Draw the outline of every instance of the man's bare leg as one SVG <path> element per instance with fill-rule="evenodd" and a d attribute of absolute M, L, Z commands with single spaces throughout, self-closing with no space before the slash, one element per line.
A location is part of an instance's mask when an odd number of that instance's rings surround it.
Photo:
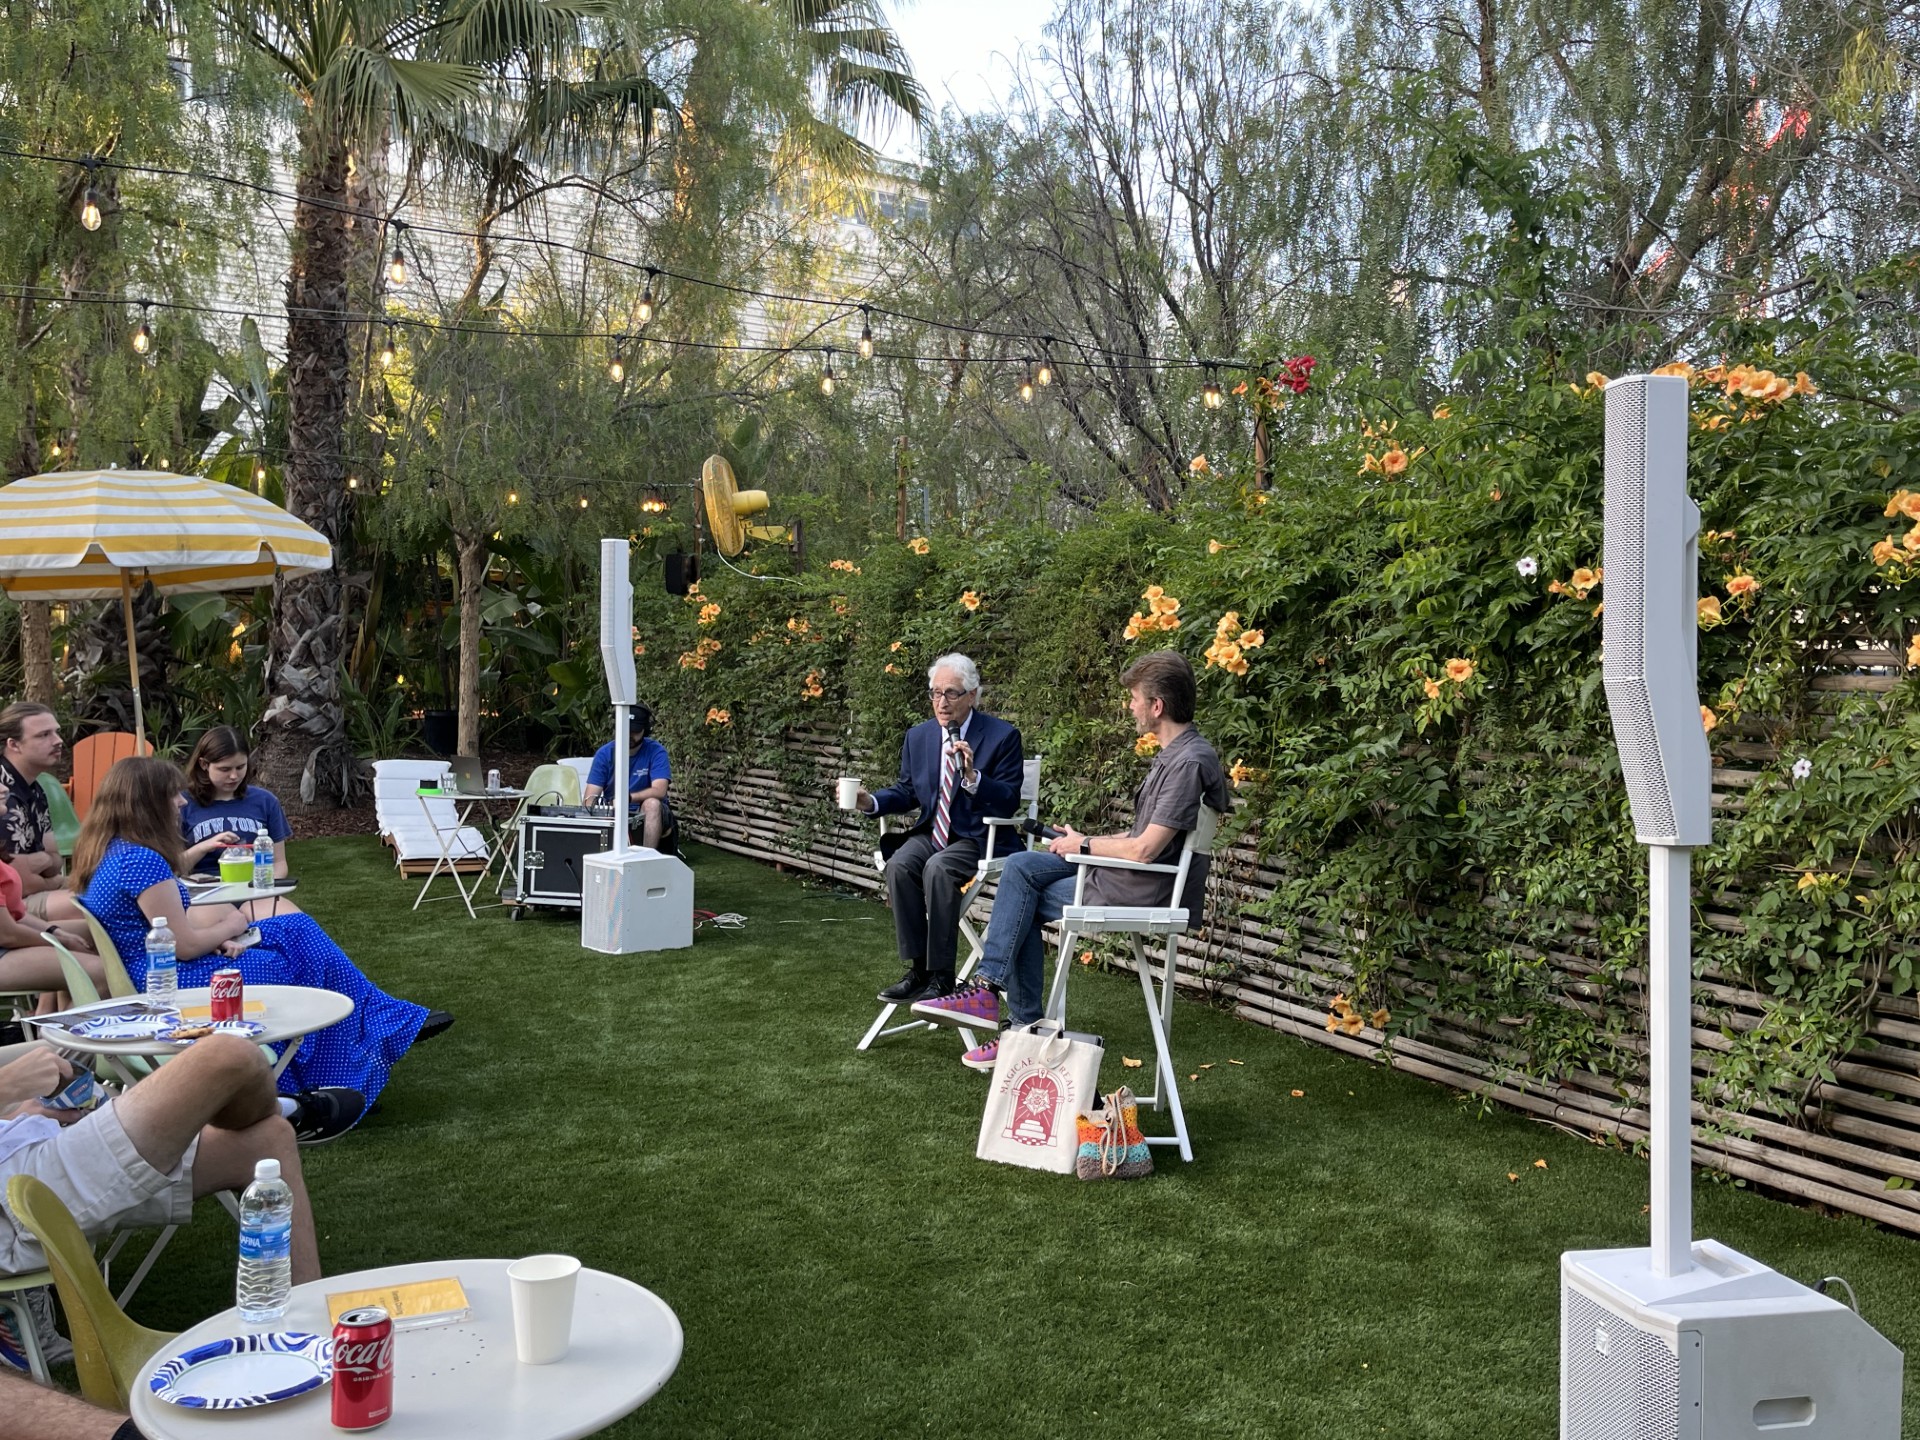
<path fill-rule="evenodd" d="M 0 1440 L 111 1440 L 127 1417 L 92 1406 L 75 1396 L 44 1386 L 9 1369 L 0 1366 Z"/>
<path fill-rule="evenodd" d="M 293 1193 L 292 1270 L 295 1285 L 320 1277 L 313 1222 L 292 1127 L 281 1115 L 270 1067 L 256 1046 L 234 1036 L 214 1035 L 199 1040 L 183 1054 L 166 1063 L 113 1102 L 120 1123 L 142 1158 L 162 1173 L 173 1170 L 196 1135 L 202 1143 L 194 1168 L 195 1196 L 243 1187 L 252 1180 L 256 1160 L 275 1157 Z"/>
<path fill-rule="evenodd" d="M 658 850 L 663 831 L 663 808 L 661 802 L 656 799 L 650 798 L 643 801 L 641 806 L 643 821 L 643 846 Z"/>

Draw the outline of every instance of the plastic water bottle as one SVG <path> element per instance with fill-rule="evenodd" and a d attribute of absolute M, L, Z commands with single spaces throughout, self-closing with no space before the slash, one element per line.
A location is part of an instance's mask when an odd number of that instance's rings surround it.
<path fill-rule="evenodd" d="M 177 987 L 177 954 L 175 937 L 164 916 L 154 920 L 145 941 L 146 966 L 145 992 L 150 999 L 170 1007 L 176 1005 Z"/>
<path fill-rule="evenodd" d="M 290 1243 L 291 1239 L 292 1191 L 280 1173 L 280 1161 L 271 1158 L 258 1160 L 254 1178 L 241 1197 L 239 1256 L 236 1286 L 237 1309 L 245 1324 L 264 1324 L 280 1319 L 287 1310 L 291 1287 Z"/>
<path fill-rule="evenodd" d="M 274 882 L 274 846 L 269 833 L 264 829 L 256 830 L 253 846 L 253 870 L 252 887 L 258 890 L 272 889 Z"/>

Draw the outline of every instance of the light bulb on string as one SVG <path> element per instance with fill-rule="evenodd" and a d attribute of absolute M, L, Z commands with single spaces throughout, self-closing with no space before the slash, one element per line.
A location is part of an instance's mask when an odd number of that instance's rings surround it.
<path fill-rule="evenodd" d="M 643 293 L 637 308 L 637 315 L 639 323 L 644 326 L 650 322 L 655 313 L 656 303 L 653 291 L 653 281 L 659 273 L 654 267 L 647 267 L 647 279 L 643 288 Z"/>
<path fill-rule="evenodd" d="M 388 322 L 385 327 L 384 338 L 382 348 L 379 354 L 379 363 L 384 370 L 392 367 L 396 357 L 395 336 L 393 322 Z"/>
<path fill-rule="evenodd" d="M 617 337 L 608 369 L 609 380 L 616 384 L 622 383 L 625 377 L 625 369 L 621 343 Z"/>
<path fill-rule="evenodd" d="M 80 216 L 80 224 L 89 232 L 99 231 L 103 222 L 103 216 L 95 187 L 90 182 L 85 189 Z"/>
<path fill-rule="evenodd" d="M 1031 403 L 1034 397 L 1035 387 L 1034 377 L 1030 364 L 1022 377 L 1019 387 L 1019 397 L 1023 403 Z"/>
<path fill-rule="evenodd" d="M 62 451 L 62 446 L 56 438 L 51 444 L 50 449 L 50 457 L 55 460 L 61 459 Z"/>
<path fill-rule="evenodd" d="M 506 502 L 510 505 L 515 505 L 519 503 L 519 496 L 517 490 L 513 489 L 509 489 L 506 495 Z"/>
<path fill-rule="evenodd" d="M 267 470 L 263 460 L 257 460 L 254 469 L 254 478 L 256 483 L 263 483 L 267 477 Z"/>
<path fill-rule="evenodd" d="M 141 300 L 142 316 L 140 323 L 132 337 L 131 344 L 136 354 L 144 356 L 151 351 L 153 339 L 148 319 L 150 301 Z"/>
<path fill-rule="evenodd" d="M 829 347 L 825 352 L 824 368 L 819 381 L 820 389 L 823 396 L 831 397 L 834 393 L 836 385 L 832 362 L 834 351 Z"/>
<path fill-rule="evenodd" d="M 358 476 L 354 474 L 350 474 L 347 478 L 346 483 L 347 488 L 350 492 L 359 490 L 359 480 Z"/>
<path fill-rule="evenodd" d="M 1215 369 L 1209 365 L 1202 395 L 1202 403 L 1206 409 L 1219 409 L 1225 404 L 1225 397 Z"/>
<path fill-rule="evenodd" d="M 1038 365 L 1033 374 L 1034 383 L 1041 388 L 1046 388 L 1051 386 L 1054 376 L 1053 368 L 1048 357 L 1043 354 Z"/>
<path fill-rule="evenodd" d="M 874 342 L 871 326 L 871 313 L 868 307 L 862 306 L 863 326 L 858 342 L 858 354 L 862 360 L 872 360 L 874 353 Z"/>
<path fill-rule="evenodd" d="M 389 282 L 396 288 L 404 287 L 408 281 L 408 274 L 402 244 L 406 227 L 401 221 L 395 220 L 391 224 L 394 231 L 394 246 L 388 272 Z"/>
<path fill-rule="evenodd" d="M 584 511 L 589 507 L 589 499 L 585 494 L 581 494 L 578 501 L 579 508 Z"/>

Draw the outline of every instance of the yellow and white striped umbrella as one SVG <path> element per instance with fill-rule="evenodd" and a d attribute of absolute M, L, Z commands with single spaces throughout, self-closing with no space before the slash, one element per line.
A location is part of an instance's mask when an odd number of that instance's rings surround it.
<path fill-rule="evenodd" d="M 277 505 L 234 486 L 189 475 L 150 471 L 91 470 L 34 475 L 0 487 L 0 589 L 17 600 L 79 600 L 112 598 L 149 579 L 164 594 L 246 589 L 272 582 L 277 570 L 324 570 L 332 565 L 331 547 L 325 537 Z"/>

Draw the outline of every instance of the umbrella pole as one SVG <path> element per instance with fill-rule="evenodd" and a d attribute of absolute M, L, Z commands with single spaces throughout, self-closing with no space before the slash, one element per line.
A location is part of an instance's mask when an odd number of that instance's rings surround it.
<path fill-rule="evenodd" d="M 133 591 L 127 570 L 121 569 L 120 574 L 122 610 L 126 631 L 136 739 L 137 745 L 145 745 L 144 723 L 133 607 Z"/>

